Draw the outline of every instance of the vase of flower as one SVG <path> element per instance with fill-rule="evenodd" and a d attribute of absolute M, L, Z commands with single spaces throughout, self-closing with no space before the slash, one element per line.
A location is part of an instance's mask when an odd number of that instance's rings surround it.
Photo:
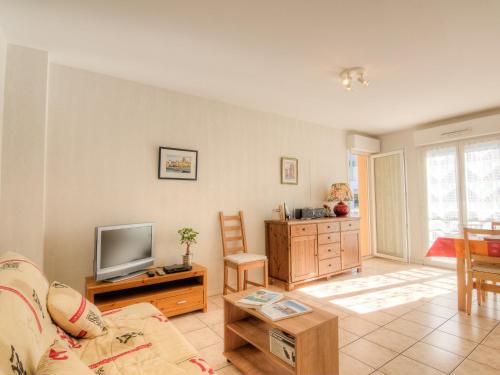
<path fill-rule="evenodd" d="M 183 257 L 183 265 L 187 267 L 192 266 L 192 262 L 193 254 L 191 250 L 191 245 L 197 243 L 196 238 L 199 233 L 195 231 L 195 230 L 191 228 L 186 227 L 178 230 L 178 234 L 180 235 L 180 241 L 181 245 L 186 245 L 186 251 Z"/>

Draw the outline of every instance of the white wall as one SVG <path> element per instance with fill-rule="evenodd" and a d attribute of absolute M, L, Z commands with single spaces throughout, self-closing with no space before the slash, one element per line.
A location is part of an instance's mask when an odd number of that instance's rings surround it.
<path fill-rule="evenodd" d="M 113 224 L 153 221 L 157 223 L 156 238 L 157 264 L 181 262 L 182 251 L 177 241 L 177 228 L 190 225 L 200 232 L 199 243 L 195 247 L 195 260 L 209 267 L 209 293 L 220 291 L 222 286 L 222 249 L 217 215 L 219 210 L 231 213 L 241 209 L 245 211 L 248 241 L 251 252 L 264 253 L 264 220 L 270 218 L 272 209 L 285 200 L 291 207 L 320 204 L 326 199 L 327 188 L 332 182 L 345 181 L 347 176 L 345 133 L 338 130 L 161 89 L 63 66 L 52 65 L 50 79 L 47 176 L 46 268 L 49 276 L 83 289 L 84 277 L 92 274 L 95 226 Z M 199 169 L 198 182 L 157 180 L 158 146 L 169 146 L 199 150 Z M 280 156 L 290 156 L 299 158 L 299 186 L 280 184 Z"/>
<path fill-rule="evenodd" d="M 381 136 L 381 152 L 387 152 L 404 149 L 405 154 L 407 181 L 408 213 L 409 239 L 410 261 L 416 263 L 423 263 L 424 256 L 425 236 L 424 228 L 422 228 L 422 213 L 424 202 L 422 202 L 421 185 L 417 149 L 414 144 L 413 133 L 415 129 L 410 129 Z"/>
<path fill-rule="evenodd" d="M 46 52 L 12 45 L 7 45 L 3 118 L 1 170 L 0 225 L 0 252 L 10 250 L 19 252 L 29 257 L 39 265 L 43 266 L 44 224 L 44 173 L 46 114 L 47 69 L 48 57 Z"/>

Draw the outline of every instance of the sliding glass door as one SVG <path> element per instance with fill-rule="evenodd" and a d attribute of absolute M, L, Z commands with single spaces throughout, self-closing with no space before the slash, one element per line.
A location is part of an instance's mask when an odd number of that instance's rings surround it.
<path fill-rule="evenodd" d="M 423 151 L 426 187 L 426 217 L 427 239 L 426 248 L 430 247 L 437 237 L 460 236 L 463 226 L 478 228 L 491 228 L 491 221 L 500 220 L 500 136 L 457 142 L 452 142 L 442 145 L 426 147 Z M 453 263 L 453 259 L 443 258 L 431 258 L 430 263 L 438 262 Z"/>

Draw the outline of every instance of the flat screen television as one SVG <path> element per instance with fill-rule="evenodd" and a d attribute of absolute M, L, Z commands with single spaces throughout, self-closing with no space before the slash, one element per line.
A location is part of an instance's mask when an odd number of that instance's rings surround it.
<path fill-rule="evenodd" d="M 134 224 L 96 227 L 96 240 L 94 264 L 94 276 L 95 280 L 118 281 L 144 273 L 146 268 L 152 266 L 154 262 L 154 250 L 153 245 L 154 227 L 154 223 L 144 223 L 140 224 Z"/>

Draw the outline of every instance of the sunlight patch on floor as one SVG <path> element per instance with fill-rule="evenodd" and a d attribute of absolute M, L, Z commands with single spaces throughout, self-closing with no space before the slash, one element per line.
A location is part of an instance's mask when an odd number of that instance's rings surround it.
<path fill-rule="evenodd" d="M 431 298 L 450 293 L 448 289 L 438 288 L 420 283 L 401 287 L 392 288 L 380 291 L 372 292 L 345 298 L 335 299 L 328 302 L 330 303 L 355 312 L 361 314 L 368 313 L 406 304 L 420 300 L 424 298 Z"/>
<path fill-rule="evenodd" d="M 338 281 L 333 281 L 301 288 L 300 287 L 299 291 L 317 298 L 321 298 L 330 297 L 385 287 L 404 283 L 410 281 L 416 281 L 430 278 L 442 275 L 441 271 L 416 269 L 412 269 L 401 271 L 388 273 L 383 275 L 379 275 L 363 277 L 353 279 Z"/>

